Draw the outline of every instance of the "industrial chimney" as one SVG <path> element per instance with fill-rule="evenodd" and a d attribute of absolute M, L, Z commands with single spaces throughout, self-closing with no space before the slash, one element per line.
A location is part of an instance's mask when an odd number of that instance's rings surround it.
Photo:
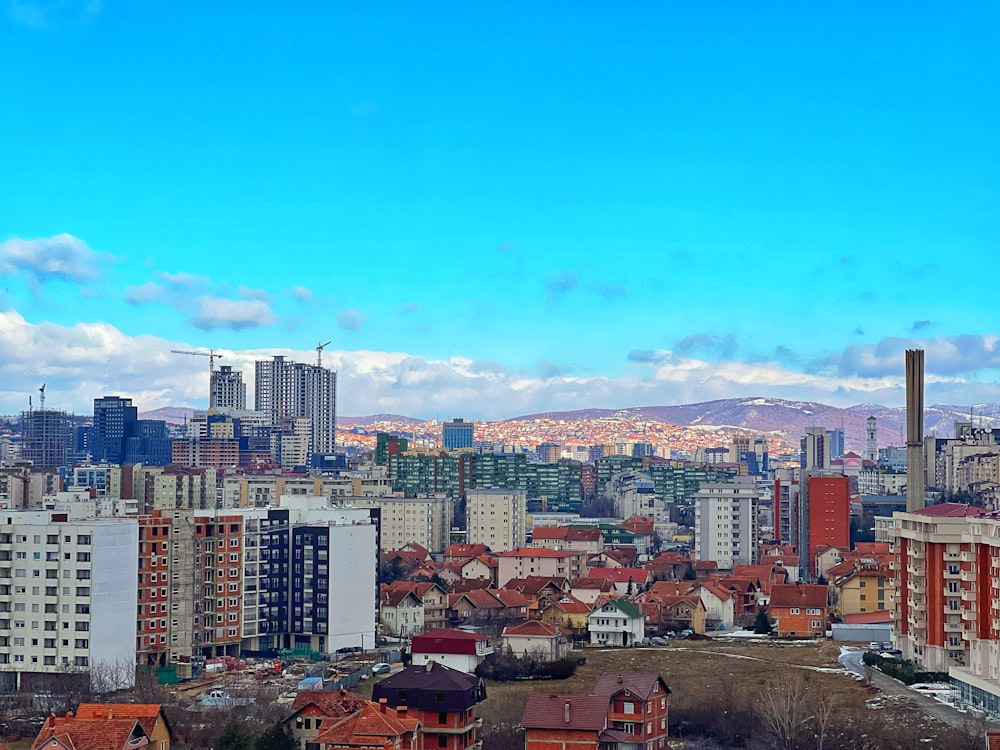
<path fill-rule="evenodd" d="M 924 385 L 924 350 L 914 349 L 905 351 L 906 392 L 907 458 L 907 512 L 913 512 L 925 508 L 925 479 L 923 433 Z"/>

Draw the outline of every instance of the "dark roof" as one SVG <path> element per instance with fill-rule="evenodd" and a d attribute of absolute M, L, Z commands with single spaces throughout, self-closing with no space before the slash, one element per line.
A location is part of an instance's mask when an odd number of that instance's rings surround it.
<path fill-rule="evenodd" d="M 377 702 L 384 697 L 390 707 L 397 708 L 402 705 L 428 710 L 443 710 L 448 711 L 467 710 L 486 698 L 485 684 L 482 679 L 431 661 L 424 665 L 411 666 L 376 683 L 373 687 L 372 699 Z M 442 694 L 443 700 L 437 700 L 437 694 Z"/>
<path fill-rule="evenodd" d="M 913 511 L 913 513 L 926 516 L 949 517 L 983 516 L 987 513 L 981 508 L 965 504 L 945 502 Z"/>
<path fill-rule="evenodd" d="M 601 732 L 606 728 L 609 704 L 607 697 L 599 695 L 543 695 L 535 694 L 528 697 L 521 724 L 526 729 L 568 729 Z M 569 706 L 568 721 L 566 706 Z"/>
<path fill-rule="evenodd" d="M 828 589 L 826 585 L 798 584 L 776 584 L 772 587 L 770 595 L 770 607 L 804 607 L 825 609 L 828 605 Z"/>
<path fill-rule="evenodd" d="M 653 694 L 653 690 L 658 681 L 662 683 L 667 694 L 671 692 L 659 672 L 636 672 L 617 675 L 611 674 L 604 674 L 598 681 L 591 692 L 596 695 L 607 696 L 615 695 L 623 690 L 627 690 L 634 695 L 646 700 Z"/>

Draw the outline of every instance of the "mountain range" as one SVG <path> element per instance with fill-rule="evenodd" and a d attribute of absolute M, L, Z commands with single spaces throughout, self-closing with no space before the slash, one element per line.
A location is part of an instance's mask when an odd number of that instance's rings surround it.
<path fill-rule="evenodd" d="M 863 404 L 843 408 L 812 402 L 752 397 L 717 400 L 686 405 L 632 407 L 624 409 L 588 409 L 559 412 L 545 412 L 518 416 L 502 421 L 513 422 L 543 419 L 573 421 L 620 419 L 656 422 L 682 426 L 713 428 L 726 427 L 793 437 L 803 434 L 807 427 L 822 426 L 828 429 L 843 428 L 847 445 L 864 446 L 867 417 L 874 416 L 877 420 L 880 446 L 904 444 L 905 408 Z M 974 405 L 970 407 L 938 404 L 924 407 L 925 434 L 945 437 L 953 434 L 953 424 L 957 421 L 973 421 L 978 425 L 990 427 L 1000 426 L 1000 403 Z M 365 416 L 340 416 L 337 423 L 342 426 L 369 426 L 377 422 L 418 424 L 427 420 L 394 414 L 377 414 Z M 195 410 L 184 407 L 166 407 L 141 414 L 141 418 L 161 419 L 174 424 L 183 423 Z"/>

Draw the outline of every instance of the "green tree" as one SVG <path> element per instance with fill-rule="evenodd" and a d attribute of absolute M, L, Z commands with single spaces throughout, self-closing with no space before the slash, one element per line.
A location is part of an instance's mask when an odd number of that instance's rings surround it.
<path fill-rule="evenodd" d="M 693 566 L 693 564 L 689 563 L 685 571 L 683 576 L 683 580 L 696 580 L 697 576 L 696 572 Z"/>
<path fill-rule="evenodd" d="M 765 608 L 762 607 L 757 610 L 756 618 L 754 624 L 754 633 L 759 634 L 770 634 L 772 627 L 769 617 Z"/>
<path fill-rule="evenodd" d="M 247 727 L 240 723 L 236 722 L 230 722 L 224 729 L 219 741 L 219 750 L 253 750 L 254 744 L 254 735 Z"/>
<path fill-rule="evenodd" d="M 277 724 L 258 738 L 255 746 L 255 750 L 298 750 L 298 745 L 285 724 Z"/>

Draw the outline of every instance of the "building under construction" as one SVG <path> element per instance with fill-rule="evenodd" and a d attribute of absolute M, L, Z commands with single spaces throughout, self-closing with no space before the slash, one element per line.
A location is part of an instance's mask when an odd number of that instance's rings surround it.
<path fill-rule="evenodd" d="M 21 440 L 20 461 L 29 462 L 36 468 L 45 469 L 52 469 L 67 465 L 74 444 L 73 424 L 69 413 L 59 410 L 29 408 L 20 415 Z"/>

